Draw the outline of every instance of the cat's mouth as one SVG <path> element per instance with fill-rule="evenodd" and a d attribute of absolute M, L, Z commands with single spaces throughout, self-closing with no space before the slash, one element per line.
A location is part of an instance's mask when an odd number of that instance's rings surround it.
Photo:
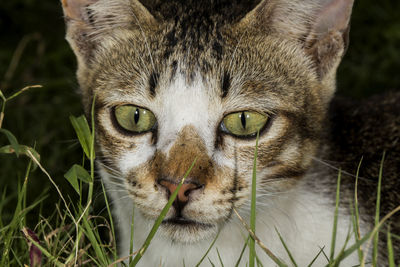
<path fill-rule="evenodd" d="M 162 221 L 162 224 L 166 225 L 186 227 L 198 227 L 204 229 L 213 227 L 213 225 L 196 221 L 182 217 L 174 217 Z"/>
<path fill-rule="evenodd" d="M 166 219 L 161 223 L 162 234 L 167 237 L 171 239 L 173 242 L 190 244 L 212 237 L 215 232 L 217 225 L 201 222 L 180 216 L 174 216 L 174 217 Z"/>

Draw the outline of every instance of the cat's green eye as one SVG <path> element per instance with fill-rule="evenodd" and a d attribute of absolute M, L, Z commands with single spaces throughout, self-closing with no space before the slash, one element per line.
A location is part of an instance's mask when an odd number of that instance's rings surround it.
<path fill-rule="evenodd" d="M 153 129 L 156 123 L 156 119 L 153 113 L 146 109 L 139 107 L 131 105 L 122 105 L 116 107 L 114 111 L 115 116 L 116 120 L 121 127 L 126 130 L 132 132 L 137 133 L 141 133 L 149 131 Z"/>
<path fill-rule="evenodd" d="M 253 136 L 257 134 L 257 132 L 262 130 L 268 121 L 268 116 L 259 113 L 254 111 L 240 111 L 242 112 L 237 112 L 226 115 L 224 118 L 221 126 L 223 131 L 224 131 L 235 136 L 242 137 Z"/>

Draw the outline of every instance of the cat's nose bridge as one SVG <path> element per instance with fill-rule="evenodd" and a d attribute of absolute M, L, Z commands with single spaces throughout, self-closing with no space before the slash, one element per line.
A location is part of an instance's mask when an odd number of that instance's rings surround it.
<path fill-rule="evenodd" d="M 211 178 L 212 172 L 212 162 L 207 153 L 204 143 L 197 133 L 193 126 L 186 126 L 180 133 L 168 152 L 167 156 L 163 165 L 162 175 L 170 178 L 176 181 L 180 181 L 195 161 L 194 165 L 190 172 L 189 177 L 201 184 L 205 184 L 207 180 Z"/>
<path fill-rule="evenodd" d="M 194 79 L 192 83 L 188 83 L 186 78 L 181 75 L 177 75 L 173 80 L 170 85 L 165 88 L 160 95 L 163 100 L 159 104 L 158 118 L 159 124 L 158 132 L 157 149 L 165 153 L 169 151 L 177 139 L 182 137 L 185 128 L 193 127 L 197 137 L 201 138 L 211 154 L 212 141 L 214 133 L 214 114 L 218 112 L 215 108 L 215 106 L 211 100 L 210 94 L 199 75 Z M 192 137 L 188 136 L 185 138 L 189 139 Z"/>

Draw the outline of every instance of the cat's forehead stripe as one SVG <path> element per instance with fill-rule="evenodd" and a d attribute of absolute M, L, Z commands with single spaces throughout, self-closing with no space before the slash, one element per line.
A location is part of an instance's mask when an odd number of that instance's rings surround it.
<path fill-rule="evenodd" d="M 153 71 L 149 78 L 149 90 L 150 96 L 154 97 L 156 94 L 156 87 L 157 87 L 160 74 L 157 72 Z"/>
<path fill-rule="evenodd" d="M 221 97 L 224 98 L 227 96 L 229 88 L 230 88 L 231 82 L 231 78 L 229 74 L 230 73 L 225 72 L 222 78 L 222 82 L 221 87 L 222 93 Z"/>

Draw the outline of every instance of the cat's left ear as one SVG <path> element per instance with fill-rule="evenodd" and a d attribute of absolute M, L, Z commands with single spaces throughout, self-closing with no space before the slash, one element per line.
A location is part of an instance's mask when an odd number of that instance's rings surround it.
<path fill-rule="evenodd" d="M 348 46 L 348 35 L 349 31 L 350 17 L 354 0 L 263 0 L 239 22 L 239 26 L 250 28 L 256 28 L 269 34 L 278 34 L 284 38 L 288 38 L 296 40 L 304 48 L 306 53 L 310 56 L 315 64 L 318 76 L 322 80 L 333 80 L 336 73 L 336 70 Z"/>
<path fill-rule="evenodd" d="M 78 60 L 78 68 L 88 67 L 92 58 L 95 56 L 97 50 L 102 43 L 115 37 L 115 33 L 118 29 L 123 30 L 129 30 L 135 28 L 142 30 L 156 24 L 156 21 L 152 14 L 137 0 L 61 0 L 62 5 L 67 28 L 67 39 L 75 53 Z"/>

